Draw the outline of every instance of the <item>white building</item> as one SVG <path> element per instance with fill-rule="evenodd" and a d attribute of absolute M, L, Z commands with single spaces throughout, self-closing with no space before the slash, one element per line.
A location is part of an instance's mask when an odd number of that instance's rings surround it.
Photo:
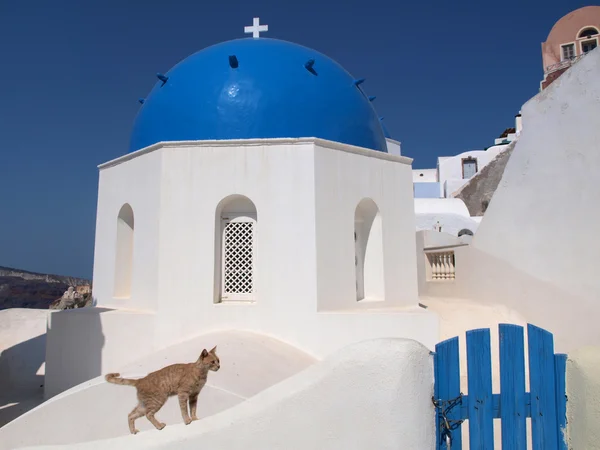
<path fill-rule="evenodd" d="M 437 158 L 437 167 L 433 169 L 413 169 L 414 198 L 450 198 L 475 175 L 479 172 L 507 148 L 510 143 L 518 139 L 522 129 L 522 123 L 521 112 L 515 116 L 515 129 L 511 133 L 509 128 L 500 138 L 496 138 L 493 145 L 483 150 L 467 151 L 454 156 L 442 156 Z"/>
<path fill-rule="evenodd" d="M 532 323 L 554 332 L 555 351 L 565 352 L 589 345 L 586 356 L 569 363 L 567 387 L 586 395 L 569 395 L 569 427 L 561 436 L 576 432 L 578 442 L 593 442 L 599 412 L 585 404 L 600 405 L 599 279 L 590 263 L 600 248 L 592 226 L 598 211 L 589 207 L 600 194 L 599 171 L 600 101 L 588 93 L 600 91 L 600 52 L 594 51 L 522 107 L 527 127 L 515 146 L 495 198 L 470 246 L 444 232 L 415 231 L 415 208 L 423 214 L 440 212 L 469 220 L 459 199 L 413 199 L 411 160 L 393 153 L 362 85 L 330 59 L 310 49 L 280 41 L 255 38 L 224 42 L 189 57 L 160 78 L 141 109 L 133 130 L 130 153 L 101 165 L 94 270 L 94 292 L 99 307 L 50 312 L 43 342 L 19 334 L 22 343 L 1 354 L 13 371 L 0 378 L 3 388 L 20 379 L 33 384 L 37 377 L 21 377 L 21 371 L 33 369 L 32 352 L 45 345 L 45 402 L 0 429 L 0 448 L 133 449 L 143 448 L 356 449 L 434 449 L 436 440 L 433 384 L 435 375 L 430 352 L 441 339 L 461 336 L 461 363 L 464 367 L 464 331 L 504 323 Z M 194 361 L 203 348 L 218 347 L 222 370 L 211 375 L 198 404 L 201 421 L 183 426 L 176 398 L 157 414 L 168 426 L 162 432 L 140 419 L 140 434 L 130 437 L 126 417 L 135 404 L 135 389 L 105 384 L 103 374 L 113 371 L 134 379 L 172 363 Z M 499 387 L 497 363 L 493 364 L 493 387 Z M 328 100 L 321 109 L 313 108 L 317 100 Z M 465 376 L 460 378 L 461 391 L 467 388 Z"/>

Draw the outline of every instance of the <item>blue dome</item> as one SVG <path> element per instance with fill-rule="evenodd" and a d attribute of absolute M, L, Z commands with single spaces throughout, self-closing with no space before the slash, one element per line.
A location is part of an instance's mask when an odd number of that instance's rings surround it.
<path fill-rule="evenodd" d="M 159 80 L 143 103 L 134 124 L 130 142 L 130 152 L 162 141 L 316 137 L 381 151 L 387 152 L 383 129 L 371 103 L 353 77 L 337 63 L 323 54 L 302 46 L 281 40 L 262 38 L 244 38 L 213 45 L 190 56 L 176 65 Z"/>

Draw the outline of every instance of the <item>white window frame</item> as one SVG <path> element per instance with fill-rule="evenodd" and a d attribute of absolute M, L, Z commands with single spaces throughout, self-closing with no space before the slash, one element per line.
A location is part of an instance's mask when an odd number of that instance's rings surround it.
<path fill-rule="evenodd" d="M 597 49 L 600 45 L 599 44 L 598 37 L 592 37 L 588 38 L 582 38 L 580 42 L 580 50 L 581 54 L 584 54 L 583 45 L 584 43 L 588 43 L 594 41 L 596 42 L 596 47 Z"/>
<path fill-rule="evenodd" d="M 256 300 L 256 287 L 257 273 L 256 269 L 257 247 L 256 243 L 257 229 L 257 217 L 253 214 L 241 214 L 237 215 L 227 215 L 221 217 L 221 227 L 220 238 L 221 242 L 220 255 L 221 262 L 220 285 L 220 291 L 219 298 L 220 302 L 252 302 Z M 226 262 L 225 253 L 226 248 L 225 243 L 225 230 L 228 224 L 238 222 L 253 222 L 252 247 L 252 292 L 240 294 L 232 293 L 225 293 L 225 266 Z"/>
<path fill-rule="evenodd" d="M 479 171 L 479 167 L 477 158 L 475 157 L 467 157 L 461 159 L 461 161 L 462 179 L 466 179 L 464 180 L 470 179 L 476 175 Z M 465 176 L 465 163 L 474 163 L 475 167 L 475 171 L 471 177 L 467 178 Z"/>
<path fill-rule="evenodd" d="M 565 43 L 560 45 L 560 49 L 559 54 L 560 52 L 560 60 L 561 62 L 570 60 L 576 57 L 577 55 L 577 46 L 575 41 L 567 43 Z M 565 58 L 564 54 L 563 49 L 568 46 L 572 46 L 573 50 L 573 54 L 572 58 Z"/>
<path fill-rule="evenodd" d="M 587 25 L 581 28 L 580 28 L 576 35 L 577 40 L 582 39 L 590 39 L 596 36 L 600 35 L 600 30 L 597 26 L 593 25 Z M 585 30 L 589 28 L 594 29 L 596 30 L 596 34 L 593 35 L 588 37 L 580 37 L 580 34 Z"/>

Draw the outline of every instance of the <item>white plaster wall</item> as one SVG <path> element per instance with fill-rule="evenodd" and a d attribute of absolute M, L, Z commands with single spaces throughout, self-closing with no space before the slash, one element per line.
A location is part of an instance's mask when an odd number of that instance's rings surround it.
<path fill-rule="evenodd" d="M 151 248 L 159 257 L 157 280 L 152 286 L 158 291 L 155 346 L 169 345 L 202 333 L 226 329 L 241 329 L 270 334 L 311 354 L 322 357 L 352 342 L 384 336 L 413 338 L 431 347 L 435 344 L 437 317 L 417 307 L 416 267 L 414 263 L 414 215 L 411 191 L 410 159 L 316 139 L 278 139 L 269 140 L 194 142 L 159 144 L 106 165 L 103 171 L 121 170 L 114 186 L 107 181 L 103 186 L 105 203 L 118 204 L 110 195 L 124 184 L 119 177 L 129 179 L 133 176 L 124 169 L 139 158 L 156 153 L 161 155 L 160 197 L 157 201 L 152 190 L 149 195 L 152 199 L 143 202 L 161 205 L 159 223 L 152 226 L 161 233 L 136 235 L 137 247 Z M 214 260 L 215 212 L 220 200 L 235 194 L 247 196 L 256 206 L 258 216 L 256 236 L 257 246 L 255 286 L 255 301 L 214 303 Z M 374 197 L 382 213 L 386 275 L 386 302 L 357 303 L 355 291 L 353 227 L 355 207 L 364 196 Z M 110 265 L 102 265 L 94 274 L 100 279 L 109 279 Z M 143 220 L 156 220 L 150 213 L 136 219 L 136 232 Z M 389 314 L 379 313 L 382 308 L 389 308 Z M 320 305 L 330 313 L 319 313 Z"/>
<path fill-rule="evenodd" d="M 414 208 L 415 214 L 454 214 L 469 218 L 470 217 L 468 209 L 463 200 L 456 198 L 439 199 L 429 198 L 418 198 L 414 200 Z"/>
<path fill-rule="evenodd" d="M 520 273 L 520 277 L 528 279 L 529 286 L 537 286 L 536 290 L 518 288 L 519 284 L 513 284 L 513 290 L 504 292 L 509 301 L 529 310 L 537 323 L 555 333 L 557 340 L 568 347 L 600 344 L 600 331 L 595 320 L 600 312 L 600 279 L 594 262 L 600 252 L 600 244 L 595 226 L 600 220 L 600 209 L 595 207 L 600 196 L 600 186 L 597 182 L 600 165 L 600 51 L 594 50 L 550 86 L 526 103 L 522 108 L 523 120 L 527 123 L 508 163 L 501 182 L 471 245 L 479 253 L 472 258 L 471 267 L 487 268 L 502 266 Z"/>
<path fill-rule="evenodd" d="M 579 349 L 569 354 L 567 362 L 567 416 L 569 449 L 576 450 L 596 450 L 600 449 L 600 402 L 600 346 L 587 346 Z"/>
<path fill-rule="evenodd" d="M 372 199 L 379 209 L 383 236 L 383 251 L 384 301 L 378 302 L 380 307 L 415 306 L 418 302 L 418 290 L 416 280 L 416 268 L 414 240 L 414 212 L 410 161 L 406 158 L 395 160 L 379 158 L 373 151 L 367 156 L 318 146 L 315 150 L 315 184 L 316 210 L 317 290 L 319 310 L 348 310 L 363 306 L 363 302 L 356 302 L 356 284 L 354 222 L 356 208 L 363 199 Z M 372 307 L 377 303 L 369 302 L 367 307 Z"/>
<path fill-rule="evenodd" d="M 47 310 L 16 308 L 0 310 L 0 387 L 0 402 L 5 396 L 9 397 L 11 392 L 26 390 L 36 393 L 41 393 L 40 386 L 43 382 L 43 377 L 45 368 L 46 338 L 46 326 L 47 318 L 51 312 Z"/>
<path fill-rule="evenodd" d="M 154 335 L 155 327 L 155 317 L 154 313 L 125 310 L 111 310 L 106 308 L 94 307 L 53 312 L 49 317 L 48 322 L 44 395 L 48 398 L 104 373 L 113 371 L 133 360 L 150 353 L 155 349 Z"/>
<path fill-rule="evenodd" d="M 43 401 L 44 381 L 46 350 L 46 324 L 47 316 L 52 312 L 48 310 L 13 308 L 0 311 L 0 427 L 37 405 Z"/>
<path fill-rule="evenodd" d="M 98 306 L 148 310 L 157 310 L 158 278 L 158 254 L 161 175 L 161 152 L 154 152 L 140 155 L 130 160 L 127 165 L 113 164 L 109 162 L 100 166 L 93 276 L 94 292 Z M 126 202 L 131 206 L 134 216 L 133 271 L 132 276 L 131 295 L 129 299 L 114 298 L 115 288 L 115 267 L 117 239 L 117 219 L 120 209 Z"/>
<path fill-rule="evenodd" d="M 434 409 L 430 406 L 433 392 L 433 364 L 428 350 L 412 340 L 381 339 L 356 344 L 344 349 L 325 361 L 309 368 L 233 408 L 188 426 L 180 424 L 166 427 L 163 431 L 150 431 L 131 436 L 60 447 L 64 449 L 77 448 L 82 450 L 101 449 L 173 448 L 184 449 L 208 448 L 229 449 L 336 449 L 432 449 L 435 444 Z M 46 446 L 32 448 L 54 448 Z"/>
<path fill-rule="evenodd" d="M 204 347 L 209 349 L 216 345 L 221 362 L 221 370 L 209 373 L 208 382 L 199 399 L 198 415 L 201 419 L 226 410 L 314 364 L 316 360 L 292 347 L 264 335 L 234 331 L 208 334 L 163 349 L 120 368 L 121 375 L 127 378 L 137 378 L 170 364 L 195 361 Z M 85 382 L 51 399 L 36 409 L 0 429 L 0 450 L 21 446 L 58 444 L 62 445 L 129 435 L 127 415 L 137 403 L 135 389 L 127 386 L 116 386 L 105 382 L 103 376 Z M 171 397 L 156 416 L 170 427 L 182 423 L 178 400 Z M 140 418 L 135 426 L 143 432 L 154 429 L 146 418 Z M 63 426 L 68 416 L 68 426 Z"/>
<path fill-rule="evenodd" d="M 437 182 L 437 169 L 413 169 L 412 172 L 413 182 Z"/>
<path fill-rule="evenodd" d="M 389 154 L 397 156 L 401 156 L 401 144 L 400 142 L 390 138 L 386 138 L 386 142 L 387 148 Z"/>
<path fill-rule="evenodd" d="M 195 333 L 227 328 L 275 331 L 284 316 L 314 311 L 316 272 L 314 237 L 314 176 L 313 147 L 311 142 L 268 145 L 259 141 L 239 144 L 192 145 L 163 149 L 163 169 L 159 282 L 158 332 L 160 341 L 174 342 Z M 247 196 L 254 204 L 257 211 L 256 244 L 255 301 L 214 303 L 215 251 L 215 217 L 217 206 L 224 198 L 235 194 Z M 284 335 L 274 334 L 285 339 L 286 332 L 282 329 Z"/>
<path fill-rule="evenodd" d="M 467 218 L 461 215 L 451 214 L 444 213 L 446 214 L 416 214 L 416 231 L 430 230 L 434 230 L 438 223 L 442 228 L 442 232 L 450 234 L 454 236 L 458 236 L 458 232 L 464 229 L 469 229 L 475 234 L 478 228 L 478 223 L 470 218 Z"/>
<path fill-rule="evenodd" d="M 468 151 L 451 157 L 438 158 L 439 179 L 441 191 L 440 193 L 442 197 L 449 197 L 461 187 L 470 180 L 462 178 L 462 158 L 472 157 L 477 159 L 477 168 L 478 173 L 501 152 L 506 149 L 508 145 L 500 145 L 491 147 L 487 150 Z"/>

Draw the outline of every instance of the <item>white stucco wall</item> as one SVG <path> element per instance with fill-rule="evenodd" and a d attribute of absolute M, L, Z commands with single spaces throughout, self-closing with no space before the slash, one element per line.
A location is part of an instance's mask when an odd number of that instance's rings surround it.
<path fill-rule="evenodd" d="M 137 158 L 128 161 L 128 165 L 115 165 L 109 170 L 100 170 L 96 223 L 96 232 L 94 256 L 93 289 L 99 306 L 156 311 L 157 307 L 159 248 L 159 216 L 161 208 L 161 183 L 162 157 L 160 152 L 140 154 Z M 115 298 L 115 264 L 117 257 L 117 220 L 119 212 L 124 204 L 129 204 L 133 210 L 134 220 L 133 268 L 130 298 Z M 152 243 L 155 245 L 140 245 L 139 242 Z"/>
<path fill-rule="evenodd" d="M 49 317 L 46 339 L 46 365 L 44 391 L 44 396 L 48 398 L 101 374 L 116 370 L 131 361 L 151 353 L 157 346 L 154 340 L 155 328 L 155 314 L 151 312 L 124 310 L 114 310 L 98 307 L 92 307 L 53 312 Z"/>
<path fill-rule="evenodd" d="M 204 333 L 228 329 L 242 329 L 271 335 L 317 357 L 323 357 L 350 343 L 378 337 L 402 337 L 414 339 L 433 349 L 437 338 L 437 316 L 418 307 L 414 234 L 414 219 L 410 159 L 322 140 L 297 139 L 161 143 L 102 165 L 96 248 L 98 252 L 94 274 L 94 289 L 100 306 L 115 306 L 132 314 L 153 315 L 153 324 L 147 332 L 147 340 L 154 350 Z M 253 202 L 257 213 L 254 286 L 256 291 L 254 301 L 215 302 L 215 243 L 217 206 L 230 195 L 244 195 Z M 353 231 L 356 207 L 363 198 L 372 198 L 381 212 L 385 287 L 383 301 L 357 302 Z M 135 217 L 133 288 L 131 301 L 112 298 L 113 287 L 116 217 L 124 201 L 131 203 Z M 100 351 L 118 353 L 118 359 L 123 362 L 134 357 L 136 349 L 117 345 L 121 331 L 103 332 L 107 345 Z M 141 176 L 142 182 L 134 189 L 128 180 Z M 55 345 L 58 349 L 68 337 L 65 332 Z M 112 361 L 114 356 L 102 354 L 102 361 Z M 148 296 L 136 294 L 144 291 L 134 286 L 145 286 Z M 61 370 L 57 371 L 52 377 L 60 379 Z M 141 256 L 136 249 L 148 249 Z"/>
<path fill-rule="evenodd" d="M 569 354 L 567 362 L 567 416 L 569 449 L 576 450 L 596 450 L 600 449 L 600 402 L 600 346 L 589 346 L 580 348 Z"/>
<path fill-rule="evenodd" d="M 413 169 L 412 172 L 413 182 L 437 182 L 437 169 Z"/>
<path fill-rule="evenodd" d="M 59 447 L 63 449 L 76 448 L 83 450 L 100 449 L 174 448 L 183 449 L 209 448 L 228 449 L 269 449 L 284 448 L 288 450 L 328 449 L 432 449 L 435 444 L 434 409 L 430 406 L 433 389 L 433 364 L 428 349 L 413 341 L 392 339 L 379 339 L 352 345 L 323 361 L 257 395 L 234 408 L 187 426 L 180 424 L 168 426 L 160 432 L 153 430 L 132 436 Z M 45 446 L 36 448 L 57 448 Z"/>
<path fill-rule="evenodd" d="M 43 401 L 45 364 L 46 356 L 46 326 L 47 316 L 52 312 L 48 310 L 12 308 L 0 311 L 0 427 L 37 405 Z"/>
<path fill-rule="evenodd" d="M 43 384 L 43 377 L 45 368 L 46 338 L 46 327 L 47 317 L 52 313 L 48 310 L 12 308 L 0 311 L 0 387 L 0 399 L 11 391 L 29 391 L 40 392 L 40 384 Z"/>
<path fill-rule="evenodd" d="M 469 229 L 475 234 L 477 231 L 479 224 L 470 218 L 455 214 L 445 213 L 447 214 L 416 214 L 416 231 L 429 230 L 433 230 L 436 226 L 438 222 L 442 228 L 442 232 L 457 236 L 459 231 L 465 229 Z"/>
<path fill-rule="evenodd" d="M 594 50 L 550 86 L 526 103 L 522 109 L 523 120 L 527 125 L 523 130 L 484 218 L 471 245 L 474 252 L 468 265 L 468 280 L 471 284 L 470 294 L 489 299 L 500 296 L 529 316 L 537 324 L 552 331 L 563 350 L 581 346 L 600 344 L 600 331 L 595 320 L 600 313 L 600 282 L 594 262 L 600 251 L 600 243 L 594 226 L 600 219 L 600 209 L 595 207 L 600 196 L 600 186 L 597 182 L 600 165 L 600 51 Z M 502 279 L 510 273 L 511 283 L 507 283 Z"/>
<path fill-rule="evenodd" d="M 469 229 L 474 233 L 478 230 L 479 223 L 469 216 L 469 212 L 465 204 L 461 199 L 453 198 L 434 199 L 430 198 L 418 198 L 414 199 L 416 231 L 429 230 L 433 230 L 438 223 L 442 228 L 442 232 L 457 236 L 458 232 L 464 229 Z"/>
<path fill-rule="evenodd" d="M 315 152 L 314 169 L 315 177 L 314 195 L 316 199 L 316 262 L 318 307 L 320 311 L 335 310 L 350 310 L 359 307 L 392 307 L 413 306 L 418 303 L 418 291 L 416 281 L 416 262 L 414 256 L 414 228 L 411 223 L 414 219 L 410 159 L 394 160 L 370 157 L 318 146 Z M 356 280 L 354 233 L 354 224 L 356 208 L 363 199 L 372 199 L 379 210 L 382 223 L 383 242 L 382 269 L 384 285 L 384 301 L 375 303 L 356 302 Z"/>
<path fill-rule="evenodd" d="M 500 145 L 491 147 L 487 150 L 468 151 L 451 157 L 438 158 L 439 179 L 441 192 L 440 193 L 442 197 L 449 197 L 461 187 L 469 181 L 469 179 L 463 179 L 462 166 L 462 159 L 470 157 L 477 159 L 477 172 L 479 172 L 501 152 L 505 150 L 508 145 Z"/>
<path fill-rule="evenodd" d="M 390 138 L 386 138 L 387 149 L 389 154 L 395 155 L 397 156 L 401 156 L 401 144 L 400 142 Z"/>
<path fill-rule="evenodd" d="M 199 399 L 198 415 L 201 419 L 223 411 L 245 400 L 314 364 L 316 360 L 286 344 L 266 336 L 245 332 L 231 331 L 207 334 L 163 349 L 120 368 L 121 375 L 128 378 L 137 378 L 170 364 L 195 361 L 203 348 L 209 349 L 216 345 L 222 368 L 218 372 L 209 374 L 208 382 Z M 9 449 L 19 446 L 80 443 L 91 440 L 129 435 L 127 416 L 137 402 L 135 388 L 108 384 L 101 375 L 58 395 L 0 430 L 0 450 Z M 171 426 L 182 422 L 177 398 L 171 398 L 156 416 Z M 152 425 L 143 417 L 136 422 L 136 427 L 143 432 L 154 429 Z M 69 426 L 63 426 L 67 416 Z M 103 373 L 112 372 L 106 369 Z"/>
<path fill-rule="evenodd" d="M 420 198 L 418 199 L 414 199 L 414 206 L 415 214 L 453 214 L 462 216 L 468 218 L 470 217 L 468 209 L 463 200 L 456 198 L 441 199 L 425 198 Z"/>

